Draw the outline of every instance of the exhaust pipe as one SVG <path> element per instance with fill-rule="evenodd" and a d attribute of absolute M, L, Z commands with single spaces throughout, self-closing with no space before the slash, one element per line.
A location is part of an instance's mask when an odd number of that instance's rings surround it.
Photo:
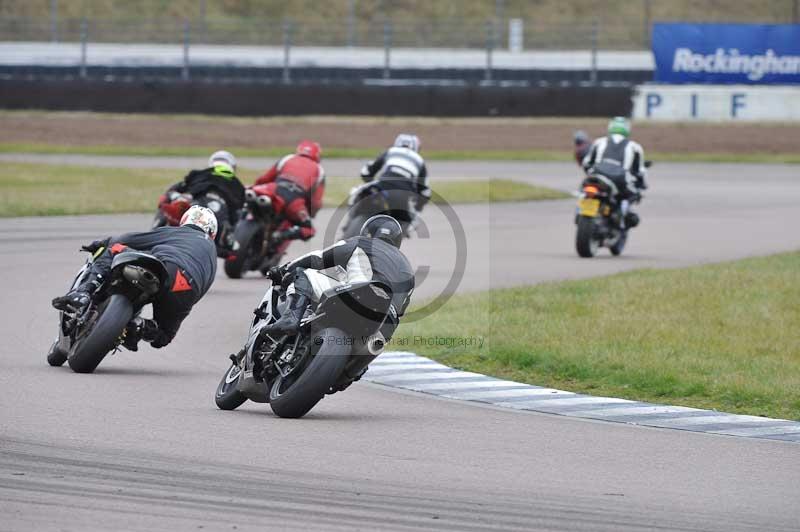
<path fill-rule="evenodd" d="M 245 198 L 247 201 L 251 201 L 255 200 L 257 196 L 255 192 L 251 189 L 246 189 L 245 192 Z"/>
<path fill-rule="evenodd" d="M 367 349 L 370 354 L 374 356 L 378 356 L 383 352 L 385 347 L 386 341 L 384 337 L 381 332 L 379 332 L 369 338 L 367 342 Z"/>
<path fill-rule="evenodd" d="M 257 200 L 256 201 L 258 205 L 262 207 L 266 207 L 271 206 L 272 202 L 270 197 L 268 196 L 258 196 Z"/>

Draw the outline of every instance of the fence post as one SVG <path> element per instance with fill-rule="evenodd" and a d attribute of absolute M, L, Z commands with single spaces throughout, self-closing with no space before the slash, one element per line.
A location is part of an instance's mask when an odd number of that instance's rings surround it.
<path fill-rule="evenodd" d="M 392 29 L 391 22 L 387 21 L 384 24 L 384 66 L 383 79 L 390 79 L 391 61 Z"/>
<path fill-rule="evenodd" d="M 591 84 L 596 85 L 598 81 L 597 61 L 598 49 L 598 22 L 595 18 L 592 23 L 591 36 L 591 63 L 590 80 Z"/>
<path fill-rule="evenodd" d="M 50 7 L 51 31 L 51 41 L 55 43 L 59 42 L 58 31 L 58 5 L 57 0 L 51 0 Z"/>
<path fill-rule="evenodd" d="M 81 54 L 79 74 L 82 79 L 85 79 L 87 76 L 87 52 L 88 30 L 88 23 L 85 18 L 81 20 L 80 29 L 81 50 Z"/>
<path fill-rule="evenodd" d="M 290 65 L 290 56 L 292 33 L 292 22 L 287 18 L 284 22 L 283 32 L 284 34 L 284 60 L 282 81 L 287 84 L 291 82 Z"/>
<path fill-rule="evenodd" d="M 183 27 L 183 56 L 182 79 L 187 82 L 190 78 L 189 63 L 190 65 L 190 31 L 191 29 L 189 20 L 185 19 Z"/>
<path fill-rule="evenodd" d="M 642 43 L 645 48 L 649 48 L 649 42 L 651 18 L 651 0 L 643 0 L 643 43 Z"/>
<path fill-rule="evenodd" d="M 348 0 L 348 15 L 347 19 L 348 31 L 348 39 L 347 46 L 352 47 L 356 45 L 356 0 Z"/>
<path fill-rule="evenodd" d="M 794 24 L 800 23 L 800 0 L 794 0 L 793 4 L 792 15 L 792 20 Z"/>
<path fill-rule="evenodd" d="M 486 61 L 485 82 L 492 82 L 492 65 L 494 42 L 494 31 L 495 21 L 490 19 L 487 23 L 486 28 L 487 35 L 486 46 Z"/>

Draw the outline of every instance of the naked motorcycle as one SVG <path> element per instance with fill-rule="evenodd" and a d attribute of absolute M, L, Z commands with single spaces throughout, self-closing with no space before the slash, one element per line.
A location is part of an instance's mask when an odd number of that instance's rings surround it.
<path fill-rule="evenodd" d="M 270 286 L 256 311 L 244 348 L 230 357 L 232 364 L 224 374 L 215 392 L 215 402 L 220 409 L 233 410 L 248 400 L 260 403 L 268 403 L 276 415 L 287 418 L 301 418 L 327 395 L 342 391 L 364 374 L 370 362 L 382 352 L 386 341 L 380 330 L 391 311 L 392 292 L 385 284 L 374 281 L 341 285 L 324 293 L 315 309 L 308 310 L 301 322 L 299 333 L 291 335 L 270 335 L 263 330 L 286 311 L 287 301 L 281 286 Z"/>

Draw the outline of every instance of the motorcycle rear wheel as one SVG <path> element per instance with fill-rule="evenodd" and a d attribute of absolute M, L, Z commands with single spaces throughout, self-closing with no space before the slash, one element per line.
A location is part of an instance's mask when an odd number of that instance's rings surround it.
<path fill-rule="evenodd" d="M 342 330 L 335 328 L 328 328 L 318 333 L 314 341 L 321 339 L 322 343 L 319 349 L 298 377 L 292 382 L 287 383 L 280 375 L 274 381 L 270 390 L 270 406 L 273 412 L 280 417 L 287 418 L 300 418 L 310 411 L 331 389 L 343 371 L 348 361 L 350 350 L 346 335 Z"/>
<path fill-rule="evenodd" d="M 77 339 L 70 352 L 67 360 L 71 369 L 77 373 L 92 373 L 110 350 L 115 347 L 121 334 L 133 316 L 134 311 L 133 304 L 124 296 L 120 294 L 113 294 L 104 308 L 100 309 L 100 315 L 92 325 L 90 330 L 82 337 Z"/>
<path fill-rule="evenodd" d="M 234 240 L 238 243 L 238 247 L 231 256 L 226 259 L 224 263 L 224 269 L 227 276 L 233 279 L 239 279 L 247 270 L 246 266 L 248 262 L 253 260 L 254 255 L 260 253 L 260 249 L 256 250 L 252 249 L 258 244 L 260 245 L 261 232 L 263 229 L 259 223 L 248 221 L 237 224 L 234 233 Z"/>
<path fill-rule="evenodd" d="M 357 215 L 354 217 L 349 219 L 344 227 L 342 231 L 342 239 L 346 239 L 351 237 L 358 236 L 364 223 L 368 218 L 364 215 Z"/>
<path fill-rule="evenodd" d="M 580 216 L 577 222 L 576 245 L 576 249 L 579 256 L 585 258 L 590 258 L 595 256 L 599 247 L 599 243 L 594 236 L 595 230 L 595 223 L 594 218 L 585 216 Z"/>

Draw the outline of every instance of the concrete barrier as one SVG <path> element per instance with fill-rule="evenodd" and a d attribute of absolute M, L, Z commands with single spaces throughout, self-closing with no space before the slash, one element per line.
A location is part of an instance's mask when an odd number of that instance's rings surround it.
<path fill-rule="evenodd" d="M 8 109 L 84 110 L 112 112 L 167 113 L 192 113 L 265 116 L 274 115 L 375 115 L 400 116 L 598 116 L 629 115 L 631 108 L 631 89 L 623 87 L 540 87 L 463 85 L 369 84 L 288 84 L 118 81 L 108 82 L 96 80 L 1 80 L 0 85 L 0 107 Z"/>
<path fill-rule="evenodd" d="M 768 122 L 800 121 L 800 87 L 790 86 L 712 85 L 665 85 L 649 84 L 636 87 L 634 92 L 633 115 L 635 120 L 674 121 L 745 122 L 749 121 Z"/>

